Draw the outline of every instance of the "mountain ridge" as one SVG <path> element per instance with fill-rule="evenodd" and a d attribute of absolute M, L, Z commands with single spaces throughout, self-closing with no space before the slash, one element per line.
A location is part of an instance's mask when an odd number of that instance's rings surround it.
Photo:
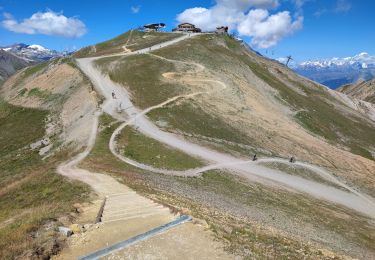
<path fill-rule="evenodd" d="M 338 91 L 347 95 L 353 98 L 354 98 L 365 101 L 375 104 L 375 79 L 371 79 L 373 80 L 365 81 L 359 81 L 353 84 L 345 85 L 338 88 L 337 91 Z"/>
<path fill-rule="evenodd" d="M 12 75 L 18 70 L 33 64 L 33 62 L 31 61 L 26 60 L 11 53 L 0 49 L 0 81 L 4 81 Z"/>
<path fill-rule="evenodd" d="M 22 43 L 15 44 L 3 47 L 0 47 L 0 81 L 4 81 L 11 76 L 18 70 L 37 63 L 45 62 L 49 60 L 57 58 L 64 57 L 70 54 L 66 52 L 60 52 L 46 48 L 40 45 L 36 44 L 29 45 Z"/>
<path fill-rule="evenodd" d="M 333 89 L 346 84 L 351 84 L 359 80 L 371 80 L 375 75 L 375 57 L 366 52 L 362 52 L 352 57 L 324 59 L 318 59 L 300 62 L 301 63 L 292 63 L 291 68 L 298 73 L 302 75 L 327 86 Z"/>
<path fill-rule="evenodd" d="M 16 55 L 24 59 L 38 62 L 45 61 L 55 58 L 65 56 L 71 53 L 67 52 L 57 52 L 59 51 L 49 49 L 37 44 L 33 44 L 29 45 L 24 43 L 17 43 L 8 46 L 0 47 L 2 50 Z"/>

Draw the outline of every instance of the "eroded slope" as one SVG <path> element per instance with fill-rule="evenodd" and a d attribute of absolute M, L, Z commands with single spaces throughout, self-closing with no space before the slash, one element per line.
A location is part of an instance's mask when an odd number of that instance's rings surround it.
<path fill-rule="evenodd" d="M 96 109 L 97 99 L 90 83 L 75 65 L 73 60 L 66 58 L 53 61 L 26 68 L 6 81 L 0 89 L 0 209 L 0 259 L 13 259 L 17 257 L 26 258 L 47 257 L 58 252 L 63 244 L 63 238 L 56 233 L 57 226 L 70 224 L 76 214 L 73 205 L 78 202 L 83 202 L 87 199 L 90 192 L 87 186 L 80 183 L 68 180 L 54 172 L 57 165 L 71 156 L 86 144 L 91 123 Z"/>
<path fill-rule="evenodd" d="M 373 103 L 375 103 L 375 79 L 368 81 L 364 81 L 356 83 L 350 85 L 346 85 L 339 88 L 336 90 L 347 95 L 353 98 Z"/>

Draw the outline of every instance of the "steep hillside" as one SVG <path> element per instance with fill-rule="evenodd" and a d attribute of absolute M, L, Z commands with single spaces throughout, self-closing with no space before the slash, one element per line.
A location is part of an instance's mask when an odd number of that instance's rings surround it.
<path fill-rule="evenodd" d="M 58 235 L 56 228 L 61 225 L 69 225 L 76 215 L 73 205 L 78 202 L 82 203 L 87 200 L 90 193 L 89 189 L 81 183 L 71 181 L 55 173 L 57 165 L 72 156 L 86 144 L 97 103 L 96 96 L 89 81 L 84 77 L 71 59 L 59 59 L 24 69 L 13 76 L 4 83 L 0 90 L 0 259 L 13 259 L 21 255 L 22 259 L 35 259 L 56 254 L 64 243 L 64 238 Z"/>
<path fill-rule="evenodd" d="M 356 83 L 348 85 L 344 85 L 336 90 L 347 95 L 353 98 L 373 103 L 375 103 L 375 79 L 368 81 L 363 81 Z"/>
<path fill-rule="evenodd" d="M 334 92 L 321 85 L 300 77 L 283 65 L 264 58 L 252 52 L 230 37 L 207 34 L 189 38 L 164 48 L 127 55 L 109 57 L 93 61 L 97 67 L 113 81 L 123 86 L 130 94 L 132 103 L 160 129 L 184 140 L 245 160 L 256 153 L 261 158 L 289 158 L 294 155 L 298 160 L 321 166 L 346 184 L 374 197 L 375 147 L 375 123 L 365 110 L 351 106 Z M 227 169 L 224 173 L 216 171 L 203 174 L 202 179 L 184 179 L 154 174 L 117 161 L 109 156 L 108 142 L 116 127 L 109 123 L 103 123 L 109 127 L 102 132 L 93 152 L 83 164 L 91 170 L 106 170 L 124 179 L 128 184 L 160 200 L 191 209 L 194 214 L 207 220 L 220 237 L 229 240 L 230 248 L 248 257 L 264 257 L 268 253 L 255 251 L 257 242 L 269 249 L 266 239 L 278 239 L 277 252 L 285 257 L 302 258 L 308 255 L 313 259 L 319 257 L 311 251 L 300 254 L 293 241 L 315 244 L 319 247 L 334 251 L 339 258 L 341 254 L 351 257 L 366 258 L 375 256 L 375 249 L 372 245 L 375 239 L 369 231 L 375 228 L 370 220 L 338 205 L 325 202 L 302 193 L 296 194 L 278 183 L 263 179 L 261 174 L 268 175 L 266 170 L 245 179 L 237 178 L 235 169 Z M 266 163 L 265 167 L 303 178 L 325 183 L 313 170 L 278 162 Z M 261 232 L 264 240 L 250 237 L 256 230 L 250 223 L 258 223 L 262 228 L 276 230 L 277 235 L 271 238 L 269 232 Z M 153 164 L 165 155 L 161 153 L 159 157 L 152 159 L 132 154 L 131 158 L 145 164 Z M 130 152 L 138 149 L 142 152 L 147 146 L 144 137 L 132 143 Z M 138 119 L 142 134 L 152 128 L 141 119 L 133 118 L 136 131 Z M 121 141 L 135 135 L 128 130 L 118 133 L 116 137 Z M 280 237 L 291 239 L 289 252 L 284 251 Z M 95 83 L 116 88 L 104 79 Z M 156 135 L 148 134 L 160 141 L 162 133 Z M 124 112 L 131 107 L 124 107 L 123 113 L 131 117 L 131 112 Z M 246 244 L 250 245 L 250 255 L 245 253 Z M 126 156 L 126 146 L 118 152 Z M 143 189 L 141 183 L 147 183 L 147 189 Z M 171 170 L 177 166 L 170 164 Z M 338 187 L 331 183 L 331 187 Z"/>
<path fill-rule="evenodd" d="M 202 95 L 189 102 L 182 102 L 177 105 L 152 111 L 149 116 L 166 129 L 193 135 L 197 138 L 202 137 L 223 139 L 252 146 L 283 157 L 294 155 L 300 159 L 335 168 L 347 177 L 356 182 L 367 179 L 373 171 L 368 171 L 375 166 L 373 157 L 375 141 L 374 123 L 365 115 L 348 107 L 334 96 L 324 87 L 299 77 L 284 66 L 247 51 L 236 42 L 228 38 L 221 38 L 211 35 L 203 35 L 155 52 L 156 56 L 151 55 L 133 56 L 121 58 L 109 58 L 98 63 L 102 67 L 106 64 L 112 79 L 129 87 L 136 105 L 143 107 L 151 106 L 179 93 L 188 93 L 199 90 L 216 89 L 209 95 Z M 196 73 L 190 66 L 176 62 L 172 60 L 195 62 L 205 66 L 205 71 Z M 198 80 L 202 77 L 218 80 L 227 83 L 227 88 L 222 90 L 213 82 Z M 218 135 L 214 129 L 228 129 L 225 133 Z M 130 66 L 136 72 L 131 74 L 122 72 L 129 70 Z M 177 71 L 175 76 L 166 72 Z M 362 167 L 361 171 L 356 171 L 357 167 Z M 352 170 L 354 175 L 347 173 Z M 184 73 L 184 70 L 193 72 Z M 367 184 L 367 189 L 372 186 Z"/>
<path fill-rule="evenodd" d="M 31 62 L 16 56 L 0 49 L 0 83 L 4 81 L 18 70 L 23 68 L 32 64 Z"/>
<path fill-rule="evenodd" d="M 111 40 L 85 48 L 75 53 L 76 60 L 68 58 L 54 60 L 24 69 L 6 81 L 0 89 L 0 142 L 1 148 L 0 159 L 4 174 L 0 176 L 0 202 L 0 248 L 10 249 L 0 251 L 0 258 L 13 258 L 33 247 L 47 255 L 53 254 L 46 242 L 56 241 L 56 233 L 40 236 L 39 231 L 62 224 L 67 225 L 73 220 L 58 217 L 68 212 L 73 202 L 87 199 L 87 187 L 75 182 L 70 184 L 66 179 L 55 174 L 56 166 L 70 157 L 64 168 L 74 177 L 87 183 L 98 192 L 100 187 L 108 191 L 120 185 L 125 185 L 158 203 L 194 217 L 194 223 L 210 231 L 224 245 L 227 252 L 245 259 L 349 259 L 353 258 L 370 259 L 375 257 L 374 199 L 375 195 L 375 122 L 370 114 L 375 115 L 375 108 L 354 106 L 346 100 L 346 96 L 297 75 L 285 66 L 254 53 L 229 36 L 209 34 L 182 37 L 178 43 L 162 44 L 181 35 L 165 33 L 145 33 L 130 31 Z M 75 236 L 69 240 L 67 250 L 98 244 L 98 238 L 112 236 L 99 227 L 93 234 L 100 234 L 90 241 L 90 233 Z M 149 239 L 141 251 L 146 256 L 154 245 Z M 176 241 L 188 236 L 186 231 L 170 240 Z M 105 56 L 97 59 L 78 59 L 78 57 Z M 292 155 L 298 160 L 295 164 L 287 161 Z M 34 216 L 44 207 L 48 213 Z M 104 113 L 99 117 L 97 104 Z M 160 243 L 168 246 L 169 238 Z M 259 161 L 251 161 L 255 153 Z M 25 243 L 30 234 L 32 243 Z M 142 217 L 143 224 L 151 218 Z M 13 235 L 11 240 L 3 238 Z M 79 156 L 73 157 L 79 151 Z"/>

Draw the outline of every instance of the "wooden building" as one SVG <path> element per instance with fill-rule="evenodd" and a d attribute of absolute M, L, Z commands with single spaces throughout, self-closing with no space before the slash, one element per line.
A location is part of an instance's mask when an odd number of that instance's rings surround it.
<path fill-rule="evenodd" d="M 196 26 L 190 23 L 181 23 L 183 24 L 179 24 L 178 27 L 173 29 L 172 31 L 175 32 L 184 32 L 193 33 L 197 33 L 201 32 L 201 29 L 196 27 L 194 27 Z"/>

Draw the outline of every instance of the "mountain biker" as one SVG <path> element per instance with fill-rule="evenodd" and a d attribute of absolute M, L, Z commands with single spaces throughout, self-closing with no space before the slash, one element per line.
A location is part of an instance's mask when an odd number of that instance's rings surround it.
<path fill-rule="evenodd" d="M 254 154 L 253 159 L 253 161 L 256 161 L 257 160 L 257 156 L 258 155 Z"/>
<path fill-rule="evenodd" d="M 289 161 L 290 163 L 294 163 L 295 161 L 295 160 L 294 156 L 292 156 Z"/>

